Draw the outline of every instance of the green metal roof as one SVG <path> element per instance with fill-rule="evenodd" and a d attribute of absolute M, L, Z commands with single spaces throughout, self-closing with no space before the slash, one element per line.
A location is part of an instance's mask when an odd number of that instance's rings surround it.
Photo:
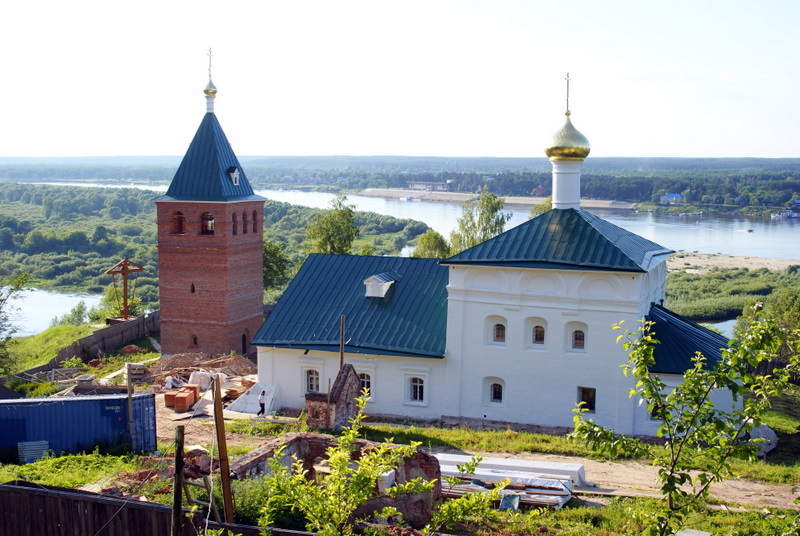
<path fill-rule="evenodd" d="M 443 261 L 442 264 L 470 264 L 562 269 L 592 269 L 622 271 L 647 271 L 670 255 L 673 251 L 619 227 L 585 211 L 573 209 L 554 209 Z"/>
<path fill-rule="evenodd" d="M 206 113 L 165 195 L 157 198 L 156 201 L 187 201 L 220 202 L 254 200 L 264 199 L 254 194 L 253 190 L 214 113 Z M 234 184 L 229 175 L 234 168 L 239 170 L 238 184 Z"/>
<path fill-rule="evenodd" d="M 722 335 L 697 324 L 669 310 L 657 305 L 652 305 L 647 319 L 656 323 L 651 330 L 652 336 L 660 342 L 654 348 L 655 365 L 651 367 L 650 372 L 657 373 L 682 374 L 693 366 L 692 359 L 698 351 L 702 353 L 708 365 L 713 366 L 721 359 L 721 349 L 728 346 L 728 339 Z"/>
<path fill-rule="evenodd" d="M 312 254 L 307 259 L 253 340 L 253 345 L 331 351 L 338 351 L 340 316 L 346 315 L 345 352 L 356 353 L 438 358 L 444 357 L 446 340 L 448 270 L 435 259 Z M 364 281 L 371 276 L 384 276 L 389 273 L 395 281 L 385 298 L 366 297 Z"/>

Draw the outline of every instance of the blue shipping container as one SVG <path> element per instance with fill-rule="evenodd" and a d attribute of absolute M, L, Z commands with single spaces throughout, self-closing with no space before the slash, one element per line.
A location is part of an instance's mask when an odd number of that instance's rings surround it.
<path fill-rule="evenodd" d="M 9 400 L 0 400 L 0 448 L 16 450 L 19 442 L 49 440 L 50 449 L 57 454 L 62 452 L 73 453 L 93 450 L 96 445 L 134 445 L 136 451 L 152 451 L 156 449 L 156 432 L 155 399 L 154 394 L 136 394 L 132 397 L 134 430 L 132 436 L 128 429 L 128 396 L 112 395 L 66 397 L 32 398 Z"/>

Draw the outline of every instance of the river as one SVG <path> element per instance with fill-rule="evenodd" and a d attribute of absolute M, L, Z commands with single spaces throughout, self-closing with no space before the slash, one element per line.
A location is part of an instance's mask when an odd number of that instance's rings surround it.
<path fill-rule="evenodd" d="M 601 212 L 601 216 L 610 222 L 673 250 L 781 259 L 800 260 L 800 220 L 772 220 L 768 218 L 750 218 L 730 216 L 685 216 L 628 212 L 621 213 Z M 458 204 L 402 200 L 350 195 L 347 200 L 359 211 L 368 211 L 391 216 L 422 221 L 446 237 L 456 228 L 462 210 Z M 16 317 L 13 322 L 20 327 L 19 335 L 37 333 L 47 328 L 53 317 L 64 315 L 82 299 L 91 307 L 85 295 L 57 294 L 41 300 L 29 298 L 20 304 L 25 318 Z M 256 190 L 256 193 L 268 199 L 317 208 L 328 208 L 335 194 L 287 190 Z M 129 187 L 162 192 L 166 191 L 167 185 L 87 183 L 48 182 L 47 184 L 93 187 Z M 509 229 L 528 220 L 528 209 L 513 209 L 508 211 L 512 216 L 505 229 Z"/>
<path fill-rule="evenodd" d="M 683 216 L 641 212 L 597 212 L 605 219 L 623 228 L 671 249 L 707 253 L 722 253 L 735 256 L 750 256 L 780 259 L 800 259 L 800 220 L 774 220 L 767 218 L 751 218 L 727 216 Z M 360 211 L 369 211 L 401 218 L 408 218 L 422 221 L 446 237 L 456 228 L 462 210 L 458 204 L 409 201 L 352 195 L 346 198 Z M 257 190 L 256 193 L 269 199 L 318 208 L 328 208 L 334 194 L 316 192 Z M 510 209 L 512 216 L 506 226 L 507 230 L 528 220 L 528 209 Z"/>

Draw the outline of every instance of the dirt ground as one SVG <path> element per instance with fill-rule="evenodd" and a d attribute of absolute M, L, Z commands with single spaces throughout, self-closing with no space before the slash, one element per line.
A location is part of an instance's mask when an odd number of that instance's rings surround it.
<path fill-rule="evenodd" d="M 633 461 L 617 462 L 601 462 L 579 457 L 562 457 L 545 454 L 513 453 L 476 453 L 486 457 L 532 459 L 569 463 L 579 463 L 584 465 L 587 480 L 597 485 L 593 491 L 605 496 L 657 496 L 657 469 L 649 465 Z M 748 507 L 794 509 L 800 508 L 792 502 L 798 494 L 792 493 L 792 485 L 767 485 L 740 479 L 735 479 L 712 485 L 711 497 L 719 502 Z M 189 413 L 178 414 L 164 405 L 164 394 L 156 396 L 157 436 L 162 443 L 173 442 L 175 438 L 175 427 L 182 424 L 184 428 L 185 445 L 215 445 L 211 407 L 201 402 L 200 414 L 207 411 L 206 415 L 193 416 Z M 229 451 L 237 452 L 258 447 L 266 438 L 241 434 L 227 434 L 226 441 Z M 226 418 L 249 418 L 249 416 L 226 411 Z"/>
<path fill-rule="evenodd" d="M 577 457 L 561 457 L 544 454 L 493 454 L 482 454 L 488 457 L 533 459 L 567 463 L 580 463 L 584 465 L 587 480 L 597 485 L 599 493 L 615 496 L 658 496 L 657 467 L 633 461 L 617 462 L 603 462 Z M 766 485 L 742 479 L 734 479 L 712 484 L 710 496 L 717 501 L 745 507 L 800 509 L 793 501 L 799 495 L 792 492 L 793 485 Z"/>

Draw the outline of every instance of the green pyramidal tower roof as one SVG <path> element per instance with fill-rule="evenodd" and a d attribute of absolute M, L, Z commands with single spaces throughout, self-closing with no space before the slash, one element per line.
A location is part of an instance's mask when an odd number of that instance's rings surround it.
<path fill-rule="evenodd" d="M 223 202 L 253 200 L 260 200 L 264 198 L 255 194 L 214 113 L 208 112 L 204 117 L 165 195 L 155 201 L 184 201 Z M 232 179 L 232 174 L 236 174 L 236 179 Z"/>
<path fill-rule="evenodd" d="M 673 251 L 619 227 L 592 214 L 578 209 L 554 209 L 443 261 L 442 264 L 455 265 L 464 264 L 563 269 L 588 269 L 645 272 L 664 260 Z"/>

